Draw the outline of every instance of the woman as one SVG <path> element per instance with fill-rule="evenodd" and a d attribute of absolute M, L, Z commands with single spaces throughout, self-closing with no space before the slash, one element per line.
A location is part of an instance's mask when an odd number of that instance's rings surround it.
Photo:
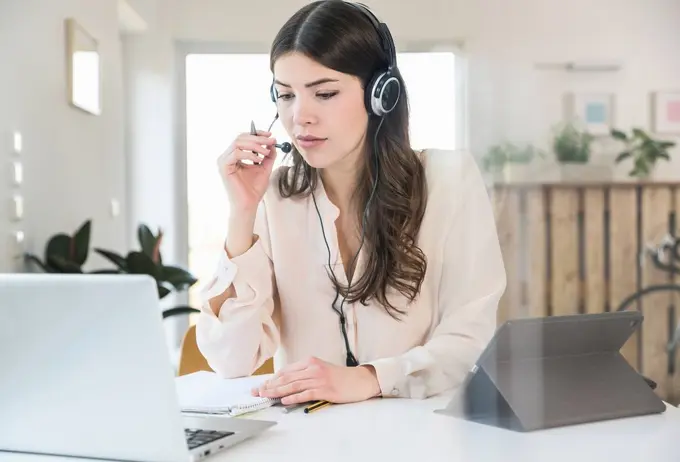
<path fill-rule="evenodd" d="M 277 374 L 255 393 L 262 396 L 282 398 L 284 405 L 308 401 L 355 402 L 379 396 L 426 398 L 459 384 L 494 333 L 499 299 L 505 288 L 505 273 L 488 196 L 474 159 L 467 153 L 432 150 L 416 152 L 409 146 L 408 101 L 398 70 L 394 67 L 380 97 L 370 98 L 373 77 L 385 71 L 396 60 L 390 35 L 359 5 L 334 0 L 309 3 L 293 15 L 276 36 L 271 50 L 272 96 L 284 128 L 292 140 L 291 164 L 272 170 L 278 152 L 270 132 L 239 135 L 218 161 L 231 207 L 227 237 L 215 277 L 205 288 L 205 303 L 197 324 L 197 343 L 212 368 L 223 377 L 247 376 L 275 355 Z"/>

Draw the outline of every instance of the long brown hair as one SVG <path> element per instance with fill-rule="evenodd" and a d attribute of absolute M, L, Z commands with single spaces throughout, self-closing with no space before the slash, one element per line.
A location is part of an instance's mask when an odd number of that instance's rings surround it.
<path fill-rule="evenodd" d="M 396 70 L 402 84 L 401 96 L 395 109 L 385 116 L 377 137 L 373 136 L 381 120 L 370 116 L 364 148 L 364 163 L 353 199 L 357 206 L 359 223 L 373 187 L 373 179 L 377 174 L 377 185 L 366 219 L 364 250 L 367 254 L 365 269 L 358 280 L 352 281 L 350 293 L 330 272 L 329 277 L 349 303 L 359 300 L 363 304 L 373 297 L 393 316 L 404 314 L 404 310 L 393 305 L 388 298 L 388 288 L 393 288 L 411 301 L 418 295 L 427 267 L 425 255 L 416 243 L 427 200 L 427 189 L 424 168 L 417 154 L 410 146 L 408 100 L 403 80 Z M 387 67 L 388 59 L 380 44 L 380 37 L 375 28 L 362 12 L 341 0 L 315 1 L 298 10 L 283 26 L 273 41 L 270 57 L 270 67 L 273 73 L 274 64 L 279 57 L 292 52 L 298 52 L 333 70 L 359 77 L 365 88 L 374 72 Z M 291 152 L 292 166 L 282 167 L 278 181 L 279 192 L 282 197 L 296 197 L 308 195 L 317 188 L 318 172 L 307 164 L 295 147 Z M 377 172 L 374 160 L 374 140 L 377 141 Z"/>

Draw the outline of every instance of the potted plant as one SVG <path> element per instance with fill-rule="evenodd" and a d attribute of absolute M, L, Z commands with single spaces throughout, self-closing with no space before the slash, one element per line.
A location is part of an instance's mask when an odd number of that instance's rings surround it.
<path fill-rule="evenodd" d="M 559 163 L 575 163 L 584 164 L 588 162 L 591 156 L 591 145 L 594 139 L 592 135 L 587 132 L 578 130 L 576 126 L 568 122 L 557 129 L 553 141 L 553 150 Z"/>
<path fill-rule="evenodd" d="M 163 234 L 160 229 L 155 235 L 145 224 L 139 225 L 137 234 L 141 250 L 129 252 L 125 257 L 112 251 L 99 248 L 92 249 L 97 253 L 112 263 L 115 268 L 101 269 L 87 272 L 82 269 L 89 255 L 91 227 L 91 221 L 87 220 L 73 235 L 60 233 L 50 238 L 45 249 L 44 261 L 35 255 L 28 253 L 24 256 L 26 260 L 36 265 L 45 272 L 52 273 L 111 274 L 146 274 L 152 276 L 156 281 L 159 299 L 161 300 L 171 293 L 187 290 L 197 282 L 196 278 L 189 272 L 179 267 L 164 264 L 160 250 Z M 173 316 L 200 312 L 199 310 L 189 306 L 181 305 L 168 308 L 162 311 L 163 318 Z"/>
<path fill-rule="evenodd" d="M 555 128 L 552 146 L 558 165 L 560 180 L 573 181 L 601 181 L 611 179 L 612 174 L 611 169 L 606 165 L 602 165 L 591 162 L 592 150 L 595 137 L 586 131 L 580 129 L 572 123 L 566 123 Z"/>
<path fill-rule="evenodd" d="M 663 159 L 669 162 L 670 156 L 668 151 L 676 145 L 674 141 L 656 140 L 650 137 L 646 132 L 639 128 L 633 128 L 629 135 L 622 131 L 617 129 L 612 129 L 611 134 L 613 138 L 624 143 L 625 149 L 616 156 L 615 163 L 618 164 L 629 158 L 633 160 L 633 168 L 627 173 L 631 177 L 641 179 L 646 179 L 651 176 L 658 160 Z"/>
<path fill-rule="evenodd" d="M 482 165 L 484 170 L 492 174 L 494 178 L 504 182 L 520 181 L 522 182 L 534 180 L 541 175 L 534 160 L 547 158 L 545 152 L 530 144 L 523 146 L 519 146 L 508 142 L 504 142 L 491 147 L 482 159 Z"/>

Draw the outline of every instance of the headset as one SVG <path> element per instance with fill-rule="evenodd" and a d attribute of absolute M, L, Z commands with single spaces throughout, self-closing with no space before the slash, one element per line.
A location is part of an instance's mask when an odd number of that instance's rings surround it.
<path fill-rule="evenodd" d="M 402 85 L 398 75 L 396 60 L 396 48 L 391 34 L 386 24 L 382 22 L 363 4 L 344 1 L 345 4 L 355 8 L 367 17 L 379 35 L 382 48 L 388 60 L 387 68 L 376 71 L 371 78 L 365 89 L 364 96 L 365 107 L 370 115 L 380 118 L 373 140 L 374 150 L 373 158 L 375 167 L 375 176 L 371 193 L 362 214 L 362 232 L 360 245 L 350 264 L 351 276 L 348 281 L 348 292 L 350 291 L 353 277 L 353 269 L 364 243 L 366 224 L 370 204 L 374 197 L 377 186 L 379 165 L 377 151 L 377 137 L 385 116 L 395 108 L 400 98 Z M 344 311 L 345 296 L 338 309 L 335 304 L 340 296 L 338 288 L 331 307 L 339 316 L 340 325 L 346 350 L 346 365 L 351 367 L 360 365 L 350 348 L 346 328 L 346 317 Z M 322 233 L 328 253 L 328 269 L 335 276 L 332 268 L 330 247 L 327 240 L 320 211 L 313 190 L 312 196 L 319 219 Z M 270 88 L 270 94 L 272 102 L 276 103 L 277 94 L 273 81 Z M 283 151 L 288 153 L 291 149 L 290 143 L 285 143 L 287 150 Z M 272 125 L 279 118 L 278 110 Z M 303 169 L 306 177 L 308 169 Z"/>
<path fill-rule="evenodd" d="M 397 69 L 396 56 L 396 49 L 392 35 L 386 24 L 380 21 L 368 7 L 360 3 L 352 3 L 344 0 L 344 3 L 360 11 L 372 24 L 380 37 L 381 46 L 388 60 L 387 68 L 376 72 L 369 81 L 365 89 L 365 105 L 368 112 L 376 116 L 381 117 L 391 112 L 396 106 L 399 100 L 401 92 L 401 83 L 399 78 L 396 74 Z M 276 103 L 277 93 L 273 81 L 270 87 L 270 95 L 272 102 Z"/>

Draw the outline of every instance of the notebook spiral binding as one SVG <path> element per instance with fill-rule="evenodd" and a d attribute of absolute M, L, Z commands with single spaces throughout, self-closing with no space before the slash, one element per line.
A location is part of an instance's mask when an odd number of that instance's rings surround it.
<path fill-rule="evenodd" d="M 234 416 L 257 411 L 263 409 L 267 408 L 273 405 L 280 403 L 280 398 L 262 398 L 261 402 L 234 406 L 229 410 L 228 415 Z"/>
<path fill-rule="evenodd" d="M 214 407 L 210 408 L 204 407 L 193 408 L 195 407 L 184 407 L 181 412 L 190 413 L 217 415 L 223 415 L 236 416 L 264 409 L 274 405 L 280 403 L 280 398 L 262 398 L 256 402 L 252 403 L 235 405 L 227 407 L 222 407 L 218 408 Z"/>

